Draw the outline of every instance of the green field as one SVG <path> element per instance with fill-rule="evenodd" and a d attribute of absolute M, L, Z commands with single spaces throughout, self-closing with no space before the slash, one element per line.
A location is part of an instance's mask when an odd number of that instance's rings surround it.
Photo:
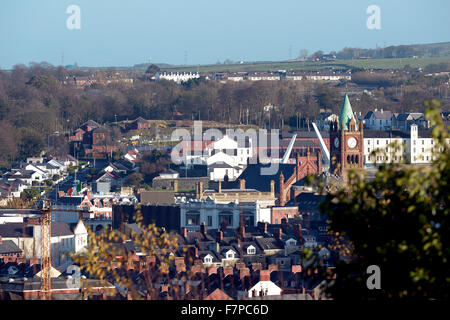
<path fill-rule="evenodd" d="M 243 72 L 278 70 L 306 70 L 318 70 L 328 68 L 332 68 L 336 70 L 345 70 L 354 67 L 369 69 L 371 68 L 380 69 L 400 69 L 407 65 L 414 68 L 422 68 L 430 64 L 434 64 L 444 62 L 450 62 L 450 57 L 425 57 L 423 58 L 411 58 L 369 59 L 342 60 L 326 62 L 300 62 L 296 61 L 276 62 L 271 62 L 244 64 L 222 65 L 207 65 L 169 68 L 165 68 L 161 71 L 170 72 Z"/>

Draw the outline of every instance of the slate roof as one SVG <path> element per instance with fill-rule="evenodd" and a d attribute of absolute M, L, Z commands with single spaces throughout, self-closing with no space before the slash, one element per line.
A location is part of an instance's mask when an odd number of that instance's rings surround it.
<path fill-rule="evenodd" d="M 284 247 L 282 243 L 276 239 L 271 237 L 264 238 L 262 237 L 260 238 L 256 238 L 255 240 L 258 244 L 263 250 L 272 250 L 283 249 Z"/>
<path fill-rule="evenodd" d="M 23 251 L 11 240 L 4 240 L 0 242 L 0 254 L 7 254 L 20 253 Z"/>
<path fill-rule="evenodd" d="M 27 226 L 26 224 L 22 223 L 7 223 L 3 224 L 0 224 L 0 236 L 4 238 L 9 238 L 28 237 L 33 237 L 33 227 L 31 226 Z"/>
<path fill-rule="evenodd" d="M 239 189 L 240 184 L 239 179 L 245 179 L 246 183 L 246 188 L 251 189 L 255 189 L 262 192 L 270 192 L 270 181 L 274 179 L 275 185 L 275 192 L 279 192 L 279 177 L 282 172 L 285 180 L 292 176 L 294 172 L 296 165 L 294 164 L 278 164 L 278 169 L 275 174 L 270 175 L 266 175 L 262 174 L 261 169 L 266 168 L 269 170 L 271 164 L 251 164 L 245 169 L 236 181 L 229 182 L 229 188 Z"/>
<path fill-rule="evenodd" d="M 4 224 L 0 224 L 0 234 L 3 238 L 33 237 L 33 227 L 25 223 L 6 223 Z M 62 236 L 73 235 L 73 233 L 70 229 L 70 227 L 68 224 L 61 222 L 52 222 L 51 227 L 51 237 Z"/>
<path fill-rule="evenodd" d="M 365 119 L 370 119 L 372 115 L 373 114 L 376 119 L 389 120 L 392 118 L 392 112 L 383 110 L 383 112 L 376 110 L 378 111 L 369 111 L 364 118 Z"/>
<path fill-rule="evenodd" d="M 309 211 L 319 211 L 319 207 L 322 202 L 324 201 L 325 197 L 324 195 L 320 195 L 309 192 L 302 192 L 297 196 L 296 200 L 298 204 L 300 212 L 304 210 Z"/>
<path fill-rule="evenodd" d="M 394 130 L 394 131 L 374 130 L 364 130 L 364 138 L 401 138 L 403 139 L 410 138 L 410 132 L 406 131 L 400 131 Z"/>

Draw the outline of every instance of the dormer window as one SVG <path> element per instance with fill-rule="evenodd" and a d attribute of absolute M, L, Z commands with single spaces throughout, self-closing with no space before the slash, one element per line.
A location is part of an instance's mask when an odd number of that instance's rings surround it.
<path fill-rule="evenodd" d="M 234 259 L 234 252 L 230 250 L 230 252 L 229 250 L 226 254 L 226 259 Z"/>
<path fill-rule="evenodd" d="M 212 262 L 212 257 L 210 255 L 206 255 L 208 256 L 205 256 L 204 261 L 205 264 L 211 264 Z"/>
<path fill-rule="evenodd" d="M 249 246 L 247 249 L 247 254 L 256 254 L 256 250 L 254 246 Z"/>

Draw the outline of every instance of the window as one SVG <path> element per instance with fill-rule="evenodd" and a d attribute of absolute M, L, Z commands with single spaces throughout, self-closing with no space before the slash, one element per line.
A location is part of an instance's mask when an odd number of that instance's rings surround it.
<path fill-rule="evenodd" d="M 386 145 L 389 144 L 388 140 L 386 140 Z"/>
<path fill-rule="evenodd" d="M 424 140 L 422 140 L 422 145 L 424 145 Z"/>
<path fill-rule="evenodd" d="M 212 216 L 208 216 L 207 219 L 207 224 L 210 228 L 212 225 Z"/>
<path fill-rule="evenodd" d="M 424 148 L 422 148 L 422 152 L 424 152 Z"/>
<path fill-rule="evenodd" d="M 414 139 L 413 144 L 416 145 L 416 140 L 415 141 Z"/>
<path fill-rule="evenodd" d="M 245 211 L 244 214 L 244 223 L 245 227 L 253 227 L 255 223 L 255 220 L 254 213 L 249 211 Z"/>
<path fill-rule="evenodd" d="M 224 224 L 228 226 L 232 226 L 233 224 L 233 213 L 229 211 L 224 211 L 219 213 L 219 223 L 220 225 Z"/>
<path fill-rule="evenodd" d="M 368 148 L 368 152 L 370 152 L 370 148 Z"/>
<path fill-rule="evenodd" d="M 189 225 L 200 225 L 200 213 L 195 211 L 188 211 L 186 215 L 186 224 Z"/>
<path fill-rule="evenodd" d="M 368 140 L 368 144 L 370 145 L 370 140 Z"/>
<path fill-rule="evenodd" d="M 206 256 L 204 259 L 204 263 L 207 264 L 211 264 L 212 262 L 212 258 L 210 256 Z"/>
<path fill-rule="evenodd" d="M 228 252 L 226 256 L 227 259 L 234 259 L 234 252 Z"/>

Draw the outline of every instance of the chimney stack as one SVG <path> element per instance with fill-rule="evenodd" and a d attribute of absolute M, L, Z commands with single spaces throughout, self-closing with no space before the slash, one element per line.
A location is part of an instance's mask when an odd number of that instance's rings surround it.
<path fill-rule="evenodd" d="M 217 229 L 216 236 L 216 241 L 218 242 L 223 241 L 223 232 L 219 229 L 218 231 Z"/>
<path fill-rule="evenodd" d="M 204 221 L 202 223 L 201 221 L 200 227 L 200 231 L 203 236 L 206 237 L 206 225 Z"/>
<path fill-rule="evenodd" d="M 246 276 L 248 276 L 249 278 L 250 274 L 249 268 L 242 268 L 240 269 L 239 270 L 239 278 L 242 279 Z"/>
<path fill-rule="evenodd" d="M 245 186 L 246 182 L 245 179 L 240 179 L 240 189 L 243 190 L 246 188 Z"/>
<path fill-rule="evenodd" d="M 245 227 L 242 223 L 239 227 L 239 236 L 242 240 L 245 236 Z"/>
<path fill-rule="evenodd" d="M 260 232 L 264 233 L 268 233 L 267 232 L 268 223 L 266 222 L 258 222 L 258 230 L 259 228 Z"/>
<path fill-rule="evenodd" d="M 275 232 L 275 237 L 276 239 L 281 240 L 282 236 L 282 230 L 281 228 L 277 228 Z"/>
<path fill-rule="evenodd" d="M 261 270 L 259 271 L 260 277 L 259 281 L 270 281 L 270 271 L 268 270 Z"/>
<path fill-rule="evenodd" d="M 269 272 L 276 271 L 278 271 L 278 265 L 274 264 L 270 264 L 268 267 Z"/>
<path fill-rule="evenodd" d="M 178 192 L 178 180 L 174 180 L 173 183 L 173 190 L 174 192 Z"/>
<path fill-rule="evenodd" d="M 287 231 L 287 218 L 285 217 L 283 218 L 281 218 L 281 228 L 285 234 Z"/>
<path fill-rule="evenodd" d="M 207 274 L 209 275 L 213 274 L 217 274 L 217 268 L 215 267 L 208 267 L 207 270 Z"/>
<path fill-rule="evenodd" d="M 270 182 L 270 191 L 272 196 L 276 195 L 275 194 L 275 182 L 276 181 L 272 180 Z"/>
<path fill-rule="evenodd" d="M 233 275 L 234 273 L 233 267 L 229 266 L 227 266 L 223 268 L 223 273 L 224 277 L 225 277 L 229 275 Z"/>
<path fill-rule="evenodd" d="M 222 185 L 220 180 L 219 179 L 218 186 L 218 193 L 221 193 L 222 191 Z"/>
<path fill-rule="evenodd" d="M 284 206 L 285 204 L 284 180 L 284 176 L 282 172 L 281 173 L 279 177 L 279 202 L 280 206 Z"/>
<path fill-rule="evenodd" d="M 187 227 L 182 227 L 181 230 L 181 235 L 185 238 L 187 238 Z"/>
<path fill-rule="evenodd" d="M 303 244 L 302 229 L 301 224 L 294 224 L 293 227 L 293 231 L 295 235 L 298 239 L 300 245 Z"/>

